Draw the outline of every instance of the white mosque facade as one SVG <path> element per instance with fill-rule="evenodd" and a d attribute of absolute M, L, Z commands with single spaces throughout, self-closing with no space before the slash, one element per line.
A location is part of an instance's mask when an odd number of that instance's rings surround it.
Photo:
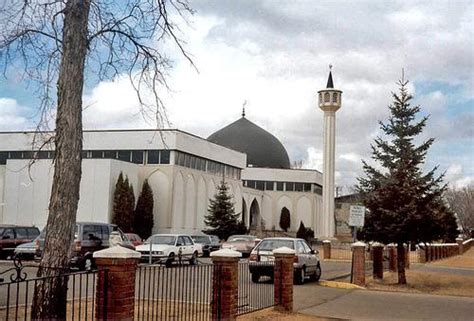
<path fill-rule="evenodd" d="M 251 230 L 281 230 L 279 222 L 282 211 L 289 211 L 291 219 L 289 231 L 296 232 L 301 222 L 314 230 L 317 237 L 330 237 L 326 224 L 335 224 L 332 217 L 325 218 L 323 212 L 323 174 L 317 170 L 291 169 L 287 152 L 278 139 L 243 116 L 239 119 L 205 139 L 179 130 L 99 130 L 83 131 L 82 176 L 77 221 L 110 222 L 112 218 L 113 196 L 116 182 L 120 172 L 129 179 L 137 197 L 146 178 L 154 193 L 154 233 L 186 233 L 199 234 L 205 228 L 204 221 L 210 199 L 214 196 L 218 184 L 224 179 L 228 184 L 235 203 L 235 210 Z M 54 151 L 46 145 L 40 152 L 32 148 L 33 132 L 1 132 L 0 137 L 0 224 L 34 225 L 43 228 L 46 224 L 54 167 L 53 163 Z M 32 156 L 37 160 L 30 166 Z"/>

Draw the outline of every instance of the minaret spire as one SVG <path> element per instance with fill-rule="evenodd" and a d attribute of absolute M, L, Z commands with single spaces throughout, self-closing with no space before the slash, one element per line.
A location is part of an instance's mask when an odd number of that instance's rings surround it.
<path fill-rule="evenodd" d="M 334 88 L 333 80 L 332 75 L 332 64 L 330 64 L 329 66 L 329 70 L 330 69 L 327 83 L 326 88 Z"/>

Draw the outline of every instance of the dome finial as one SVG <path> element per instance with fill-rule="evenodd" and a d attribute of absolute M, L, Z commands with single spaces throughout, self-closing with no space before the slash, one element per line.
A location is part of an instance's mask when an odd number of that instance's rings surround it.
<path fill-rule="evenodd" d="M 247 104 L 247 100 L 245 100 L 242 107 L 242 117 L 245 117 L 245 108 Z"/>
<path fill-rule="evenodd" d="M 334 88 L 332 76 L 332 64 L 330 64 L 329 67 L 330 70 L 328 79 L 326 88 Z"/>

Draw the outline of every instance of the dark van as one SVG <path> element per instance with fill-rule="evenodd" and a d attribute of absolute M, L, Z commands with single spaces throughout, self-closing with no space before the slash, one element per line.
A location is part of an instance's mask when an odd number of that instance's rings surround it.
<path fill-rule="evenodd" d="M 75 229 L 75 237 L 73 249 L 73 253 L 71 259 L 71 266 L 84 270 L 88 270 L 94 267 L 93 252 L 104 249 L 109 247 L 109 238 L 114 233 L 119 235 L 122 241 L 120 245 L 129 248 L 134 249 L 124 234 L 116 225 L 107 223 L 87 222 L 77 222 Z M 44 247 L 45 229 L 42 232 L 38 244 L 39 250 L 41 253 Z"/>
<path fill-rule="evenodd" d="M 40 233 L 38 227 L 26 226 L 6 225 L 0 224 L 0 259 L 5 259 L 11 256 L 13 256 L 14 250 L 17 246 L 26 243 L 32 242 Z"/>

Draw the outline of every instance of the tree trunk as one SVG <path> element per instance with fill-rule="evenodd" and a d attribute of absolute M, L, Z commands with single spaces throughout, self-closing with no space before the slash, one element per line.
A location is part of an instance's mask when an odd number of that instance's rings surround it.
<path fill-rule="evenodd" d="M 404 244 L 402 243 L 398 243 L 397 246 L 397 257 L 398 277 L 398 284 L 406 284 L 405 265 L 405 258 L 406 260 Z"/>
<path fill-rule="evenodd" d="M 90 0 L 68 0 L 64 11 L 63 30 L 62 56 L 57 87 L 58 102 L 56 122 L 55 141 L 55 153 L 54 174 L 50 201 L 44 252 L 38 271 L 38 277 L 50 277 L 36 285 L 33 299 L 32 320 L 66 320 L 67 277 L 53 277 L 68 271 L 72 247 L 78 202 L 81 173 L 82 131 L 82 100 L 84 77 L 84 68 L 87 51 L 87 30 L 90 4 Z"/>

